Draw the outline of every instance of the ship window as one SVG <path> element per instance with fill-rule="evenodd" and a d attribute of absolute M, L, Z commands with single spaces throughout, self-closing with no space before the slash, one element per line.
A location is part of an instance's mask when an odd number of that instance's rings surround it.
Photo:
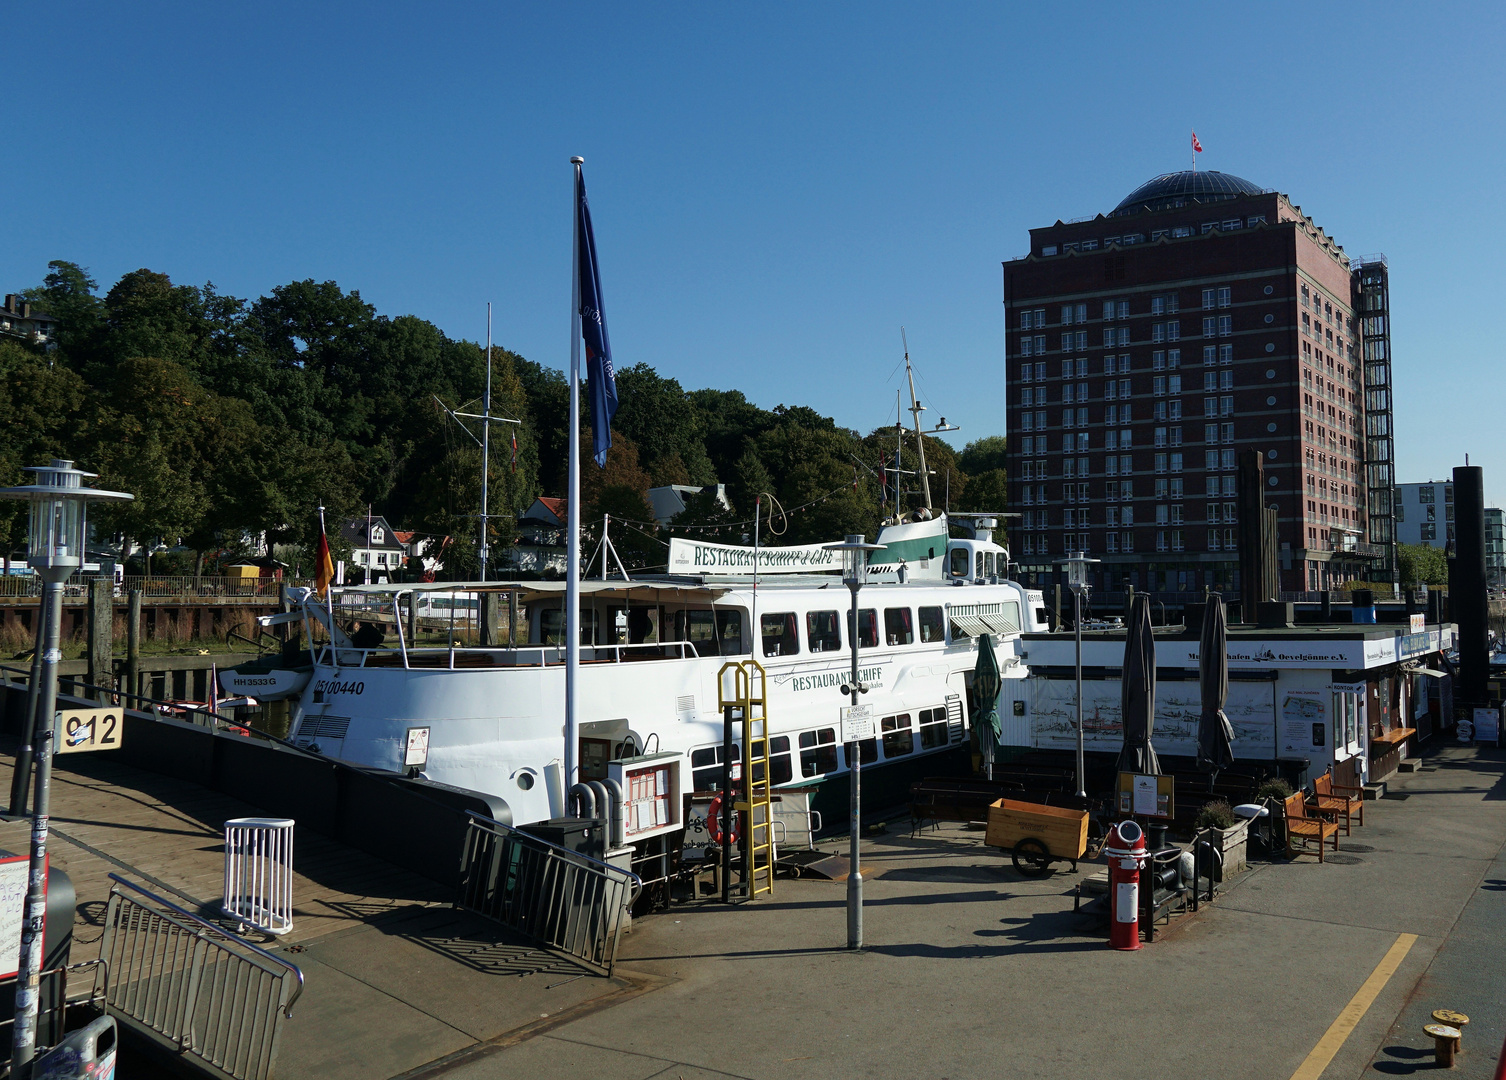
<path fill-rule="evenodd" d="M 788 736 L 777 736 L 770 741 L 770 767 L 772 784 L 777 785 L 790 783 L 793 777 L 790 750 L 790 740 Z"/>
<path fill-rule="evenodd" d="M 920 636 L 922 643 L 943 642 L 945 638 L 945 622 L 943 608 L 938 607 L 920 607 L 919 612 Z"/>
<path fill-rule="evenodd" d="M 872 648 L 878 646 L 877 619 L 876 609 L 863 609 L 858 612 L 858 643 L 860 648 Z M 852 631 L 852 614 L 849 608 L 846 619 L 850 639 Z"/>
<path fill-rule="evenodd" d="M 661 609 L 657 607 L 648 607 L 639 605 L 628 609 L 628 639 L 630 644 L 658 643 Z"/>
<path fill-rule="evenodd" d="M 540 611 L 540 639 L 538 644 L 551 645 L 560 645 L 566 643 L 563 608 L 551 608 Z M 593 643 L 594 633 L 598 623 L 598 614 L 594 611 L 582 609 L 580 625 L 581 644 L 589 646 Z M 442 599 L 434 601 L 434 608 L 454 606 L 454 599 Z"/>
<path fill-rule="evenodd" d="M 981 551 L 976 553 L 976 564 L 975 577 L 980 578 L 985 577 L 985 553 Z"/>
<path fill-rule="evenodd" d="M 862 764 L 871 765 L 878 761 L 877 739 L 871 738 L 858 742 L 859 752 Z M 848 764 L 851 768 L 851 759 L 850 752 L 848 752 Z"/>
<path fill-rule="evenodd" d="M 693 750 L 691 754 L 692 774 L 692 781 L 695 791 L 720 791 L 723 774 L 723 748 L 720 744 Z M 741 752 L 739 743 L 732 743 L 732 778 L 735 784 L 740 775 Z"/>
<path fill-rule="evenodd" d="M 951 551 L 951 575 L 955 577 L 967 577 L 970 565 L 970 555 L 966 548 L 958 548 Z"/>
<path fill-rule="evenodd" d="M 715 612 L 717 629 L 720 642 L 722 655 L 737 655 L 746 654 L 748 650 L 743 640 L 743 613 L 741 609 L 719 609 Z"/>
<path fill-rule="evenodd" d="M 913 644 L 914 636 L 911 608 L 887 608 L 885 612 L 885 632 L 887 644 L 891 646 Z"/>
<path fill-rule="evenodd" d="M 760 619 L 764 656 L 796 655 L 799 650 L 796 617 L 794 613 L 761 614 Z"/>
<path fill-rule="evenodd" d="M 837 767 L 837 757 L 835 731 L 832 727 L 801 733 L 799 737 L 801 772 L 803 777 L 810 777 L 835 771 Z"/>
<path fill-rule="evenodd" d="M 922 749 L 929 749 L 946 746 L 949 741 L 946 710 L 942 706 L 937 708 L 921 710 L 918 715 L 920 740 Z"/>
<path fill-rule="evenodd" d="M 883 718 L 880 725 L 883 733 L 884 754 L 886 759 L 911 754 L 914 748 L 913 734 L 911 730 L 911 717 L 908 713 Z"/>
<path fill-rule="evenodd" d="M 813 653 L 839 651 L 841 647 L 841 640 L 838 622 L 838 616 L 835 610 L 809 612 L 806 619 L 807 627 L 808 649 Z"/>
<path fill-rule="evenodd" d="M 709 609 L 690 609 L 675 612 L 675 640 L 689 642 L 695 645 L 699 655 L 716 655 L 717 629 L 713 612 Z"/>

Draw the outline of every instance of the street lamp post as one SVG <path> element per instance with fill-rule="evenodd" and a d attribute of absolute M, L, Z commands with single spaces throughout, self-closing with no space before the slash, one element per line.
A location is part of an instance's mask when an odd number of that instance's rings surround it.
<path fill-rule="evenodd" d="M 847 899 L 848 949 L 862 948 L 862 876 L 860 866 L 861 749 L 857 737 L 848 742 L 843 732 L 850 777 L 850 868 L 847 884 Z M 866 691 L 859 678 L 859 623 L 858 594 L 866 576 L 869 553 L 884 548 L 880 545 L 867 543 L 862 534 L 848 534 L 844 543 L 825 545 L 826 550 L 842 552 L 843 580 L 851 593 L 851 616 L 849 626 L 851 650 L 851 666 L 849 683 L 842 689 L 849 693 L 852 707 L 856 709 L 860 694 Z"/>
<path fill-rule="evenodd" d="M 61 605 L 64 581 L 83 566 L 87 536 L 86 505 L 89 500 L 130 500 L 131 494 L 83 488 L 82 479 L 96 475 L 73 468 L 72 460 L 53 459 L 50 465 L 27 468 L 38 475 L 34 485 L 0 489 L 0 497 L 27 500 L 30 504 L 28 563 L 43 581 L 40 686 L 33 737 L 36 784 L 28 875 L 16 981 L 11 1065 L 18 1080 L 29 1080 L 35 1055 L 45 910 L 45 883 L 52 748 L 55 736 Z"/>
<path fill-rule="evenodd" d="M 1085 799 L 1085 764 L 1082 687 L 1082 598 L 1092 590 L 1087 581 L 1087 567 L 1101 560 L 1086 558 L 1082 551 L 1074 551 L 1066 558 L 1056 561 L 1066 568 L 1068 583 L 1074 598 L 1075 666 L 1076 694 L 1076 770 L 1077 796 Z"/>

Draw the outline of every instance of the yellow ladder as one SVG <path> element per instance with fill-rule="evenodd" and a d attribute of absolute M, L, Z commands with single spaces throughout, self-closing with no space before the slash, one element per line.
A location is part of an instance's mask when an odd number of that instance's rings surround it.
<path fill-rule="evenodd" d="M 774 846 L 765 668 L 755 660 L 725 663 L 719 673 L 719 709 L 734 708 L 739 710 L 742 724 L 741 743 L 741 796 L 734 804 L 734 809 L 743 815 L 743 830 L 740 843 L 743 860 L 745 893 L 749 899 L 774 891 Z"/>

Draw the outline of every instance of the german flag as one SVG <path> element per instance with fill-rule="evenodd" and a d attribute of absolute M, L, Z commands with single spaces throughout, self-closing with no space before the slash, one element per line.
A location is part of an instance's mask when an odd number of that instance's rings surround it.
<path fill-rule="evenodd" d="M 334 577 L 334 568 L 330 550 L 324 529 L 321 514 L 321 531 L 317 547 L 315 574 L 315 591 L 322 598 L 327 598 L 330 585 Z"/>

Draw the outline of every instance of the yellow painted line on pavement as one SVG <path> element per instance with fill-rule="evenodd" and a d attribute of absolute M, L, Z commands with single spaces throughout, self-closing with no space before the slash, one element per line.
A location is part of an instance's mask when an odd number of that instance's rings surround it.
<path fill-rule="evenodd" d="M 1398 938 L 1292 1076 L 1290 1080 L 1319 1080 L 1322 1074 L 1387 983 L 1399 967 L 1417 939 L 1417 935 L 1402 933 Z"/>

